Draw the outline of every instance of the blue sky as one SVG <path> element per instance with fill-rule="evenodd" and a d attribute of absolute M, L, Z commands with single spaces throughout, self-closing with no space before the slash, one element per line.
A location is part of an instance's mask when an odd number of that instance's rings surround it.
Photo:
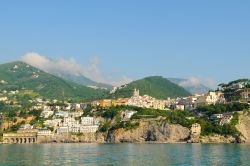
<path fill-rule="evenodd" d="M 39 54 L 56 60 L 73 58 L 76 63 L 86 67 L 94 56 L 98 61 L 98 70 L 109 78 L 108 81 L 117 80 L 124 76 L 134 79 L 152 75 L 161 75 L 165 77 L 175 77 L 184 78 L 197 77 L 204 81 L 211 80 L 218 82 L 224 82 L 243 77 L 250 77 L 249 65 L 250 61 L 250 1 L 212 0 L 207 1 L 177 0 L 172 1 L 162 0 L 115 0 L 67 1 L 45 0 L 41 1 L 17 0 L 0 1 L 0 62 L 4 63 L 19 59 L 28 52 L 35 52 Z"/>

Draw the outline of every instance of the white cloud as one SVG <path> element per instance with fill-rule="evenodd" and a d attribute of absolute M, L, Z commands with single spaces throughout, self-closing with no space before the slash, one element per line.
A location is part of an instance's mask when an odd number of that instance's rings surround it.
<path fill-rule="evenodd" d="M 54 60 L 45 56 L 39 54 L 34 52 L 30 52 L 22 56 L 22 61 L 23 61 L 33 66 L 41 69 L 47 72 L 52 73 L 62 73 L 73 74 L 79 76 L 84 76 L 92 80 L 97 82 L 115 85 L 115 86 L 130 82 L 133 80 L 125 76 L 118 80 L 113 80 L 111 76 L 106 75 L 100 70 L 98 66 L 100 62 L 98 58 L 99 57 L 92 57 L 90 60 L 89 64 L 85 66 L 83 66 L 79 64 L 72 58 L 67 59 L 61 58 Z"/>
<path fill-rule="evenodd" d="M 195 77 L 191 77 L 186 80 L 179 83 L 179 85 L 184 87 L 197 86 L 201 84 L 205 85 L 206 86 L 211 88 L 212 87 L 213 87 L 217 85 L 217 83 L 211 79 L 207 78 Z"/>
<path fill-rule="evenodd" d="M 112 85 L 117 86 L 123 85 L 129 83 L 133 81 L 132 79 L 126 76 L 121 76 L 123 77 L 119 80 L 111 83 Z"/>

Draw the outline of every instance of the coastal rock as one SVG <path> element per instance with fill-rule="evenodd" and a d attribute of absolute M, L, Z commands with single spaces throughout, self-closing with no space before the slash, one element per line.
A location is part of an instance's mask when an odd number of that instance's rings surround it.
<path fill-rule="evenodd" d="M 250 113 L 248 112 L 244 113 L 239 116 L 239 122 L 236 126 L 237 130 L 243 135 L 239 137 L 239 142 L 241 142 L 250 143 Z"/>
<path fill-rule="evenodd" d="M 110 143 L 133 142 L 139 142 L 137 143 L 146 142 L 182 142 L 187 140 L 190 136 L 190 131 L 189 129 L 177 124 L 169 124 L 164 120 L 143 120 L 139 122 L 139 127 L 135 129 L 130 130 L 122 129 L 118 129 L 113 131 L 109 131 L 107 137 L 106 141 Z"/>
<path fill-rule="evenodd" d="M 200 138 L 200 142 L 205 144 L 208 143 L 235 143 L 237 142 L 236 138 L 235 138 L 231 136 L 224 136 L 216 134 L 215 135 L 203 136 Z"/>

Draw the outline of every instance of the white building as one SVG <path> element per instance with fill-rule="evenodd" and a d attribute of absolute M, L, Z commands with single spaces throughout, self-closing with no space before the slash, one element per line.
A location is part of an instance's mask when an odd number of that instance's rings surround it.
<path fill-rule="evenodd" d="M 181 111 L 185 110 L 185 105 L 177 104 L 175 107 L 176 110 L 183 110 Z"/>
<path fill-rule="evenodd" d="M 69 116 L 69 112 L 63 111 L 57 111 L 55 114 L 55 116 L 60 117 L 68 117 Z"/>
<path fill-rule="evenodd" d="M 43 111 L 41 115 L 42 117 L 47 118 L 48 118 L 54 114 L 54 111 L 48 111 L 50 110 L 46 111 Z"/>
<path fill-rule="evenodd" d="M 83 133 L 93 133 L 97 131 L 99 127 L 98 125 L 93 125 L 91 126 L 81 126 L 80 128 L 80 132 Z"/>
<path fill-rule="evenodd" d="M 40 136 L 48 136 L 52 135 L 52 134 L 51 130 L 45 129 L 38 129 L 37 135 Z"/>
<path fill-rule="evenodd" d="M 222 119 L 223 118 L 223 114 L 214 114 L 211 116 L 210 117 L 211 120 L 215 120 Z"/>
<path fill-rule="evenodd" d="M 98 125 L 99 125 L 99 123 L 95 118 L 91 117 L 82 117 L 81 120 L 81 124 L 85 126 Z"/>
<path fill-rule="evenodd" d="M 69 132 L 75 133 L 79 133 L 80 131 L 80 126 L 76 127 L 69 127 Z"/>
<path fill-rule="evenodd" d="M 44 111 L 51 111 L 51 107 L 46 105 L 44 105 L 43 108 Z"/>
<path fill-rule="evenodd" d="M 233 84 L 229 87 L 232 89 L 240 89 L 244 88 L 244 85 L 241 83 L 237 83 Z"/>
<path fill-rule="evenodd" d="M 220 121 L 220 125 L 229 124 L 233 118 L 233 115 L 231 114 L 227 114 L 225 115 L 224 115 L 222 119 Z"/>
<path fill-rule="evenodd" d="M 63 124 L 63 126 L 74 127 L 78 127 L 79 125 L 79 121 L 76 121 L 75 118 L 69 117 L 64 117 Z"/>
<path fill-rule="evenodd" d="M 134 90 L 133 96 L 128 100 L 128 105 L 133 106 L 145 108 L 152 108 L 157 109 L 164 110 L 166 105 L 164 100 L 158 100 L 152 97 L 147 95 L 141 96 L 140 97 L 139 90 L 135 89 Z"/>
<path fill-rule="evenodd" d="M 79 123 L 79 121 L 72 117 L 64 117 L 63 122 L 57 129 L 57 133 L 59 134 L 71 132 L 74 133 L 84 133 L 95 132 L 97 131 L 99 127 L 99 123 L 95 118 L 91 117 L 82 117 L 81 119 L 81 123 Z"/>
<path fill-rule="evenodd" d="M 20 125 L 22 126 L 18 129 L 23 130 L 29 130 L 33 129 L 33 126 L 29 124 L 22 124 L 24 125 Z"/>
<path fill-rule="evenodd" d="M 132 111 L 126 110 L 123 115 L 122 120 L 122 121 L 126 121 L 130 119 L 136 112 L 137 111 Z"/>
<path fill-rule="evenodd" d="M 57 133 L 60 134 L 69 133 L 69 127 L 64 127 L 66 126 L 57 128 Z"/>
<path fill-rule="evenodd" d="M 44 124 L 45 126 L 54 127 L 60 126 L 62 123 L 62 119 L 54 119 L 52 120 L 48 120 L 44 121 Z"/>
<path fill-rule="evenodd" d="M 0 97 L 0 101 L 7 101 L 9 99 L 6 97 Z"/>
<path fill-rule="evenodd" d="M 83 111 L 79 111 L 77 112 L 70 112 L 69 115 L 70 116 L 74 118 L 77 118 L 82 116 L 83 115 Z"/>
<path fill-rule="evenodd" d="M 196 102 L 196 105 L 205 104 L 209 104 L 207 105 L 214 104 L 215 104 L 219 101 L 223 94 L 220 92 L 209 92 L 203 96 L 199 97 Z"/>

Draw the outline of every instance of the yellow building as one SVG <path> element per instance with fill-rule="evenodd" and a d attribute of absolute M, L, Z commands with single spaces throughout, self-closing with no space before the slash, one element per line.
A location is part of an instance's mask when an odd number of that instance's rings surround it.
<path fill-rule="evenodd" d="M 127 98 L 119 98 L 121 99 L 113 100 L 112 102 L 112 106 L 128 105 L 126 104 L 128 104 L 128 100 L 130 99 Z"/>
<path fill-rule="evenodd" d="M 99 101 L 99 106 L 102 107 L 108 107 L 112 106 L 112 100 L 110 99 L 104 99 Z"/>
<path fill-rule="evenodd" d="M 155 109 L 164 110 L 165 108 L 165 102 L 160 100 L 155 100 L 153 103 L 153 108 Z"/>

